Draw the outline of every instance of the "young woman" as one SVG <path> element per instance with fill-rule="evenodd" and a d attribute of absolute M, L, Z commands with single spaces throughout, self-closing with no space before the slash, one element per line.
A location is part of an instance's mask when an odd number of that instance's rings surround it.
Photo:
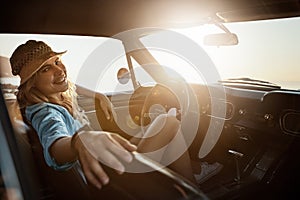
<path fill-rule="evenodd" d="M 43 151 L 46 162 L 49 166 L 56 170 L 66 170 L 72 167 L 78 159 L 86 179 L 98 189 L 109 182 L 109 178 L 103 169 L 101 163 L 109 166 L 122 173 L 125 169 L 121 161 L 130 162 L 133 158 L 131 152 L 136 150 L 143 153 L 149 153 L 153 152 L 169 143 L 177 134 L 180 129 L 180 122 L 170 113 L 161 115 L 155 119 L 147 129 L 145 137 L 132 139 L 133 144 L 121 137 L 117 134 L 108 132 L 92 130 L 89 125 L 89 121 L 77 103 L 77 95 L 75 85 L 68 80 L 66 69 L 61 60 L 61 55 L 66 52 L 55 52 L 45 43 L 41 41 L 30 40 L 16 48 L 10 59 L 13 75 L 19 75 L 21 79 L 19 89 L 17 96 L 20 108 L 24 111 L 23 115 L 36 131 L 43 147 Z M 188 153 L 186 152 L 168 166 L 192 181 L 196 183 L 190 162 Z M 97 93 L 96 96 L 101 101 L 101 107 L 108 118 L 112 118 L 112 107 L 111 103 L 105 95 Z M 167 150 L 161 153 L 156 154 L 152 158 L 159 162 L 165 156 L 169 156 L 174 151 Z M 184 146 L 184 139 L 179 135 L 173 145 Z M 81 88 L 85 93 L 91 96 L 95 94 L 89 91 L 85 91 Z"/>

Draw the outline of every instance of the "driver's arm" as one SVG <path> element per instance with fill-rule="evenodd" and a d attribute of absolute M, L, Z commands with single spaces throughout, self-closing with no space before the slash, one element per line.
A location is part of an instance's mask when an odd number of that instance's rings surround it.
<path fill-rule="evenodd" d="M 78 94 L 93 98 L 97 98 L 99 100 L 101 109 L 102 109 L 104 113 L 107 120 L 113 119 L 113 106 L 111 102 L 107 96 L 99 92 L 94 91 L 84 87 L 77 85 L 76 86 L 76 91 Z"/>

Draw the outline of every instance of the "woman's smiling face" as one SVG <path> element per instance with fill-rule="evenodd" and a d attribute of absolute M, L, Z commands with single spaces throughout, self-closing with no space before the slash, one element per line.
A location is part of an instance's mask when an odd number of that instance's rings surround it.
<path fill-rule="evenodd" d="M 61 61 L 59 56 L 54 56 L 45 62 L 42 67 L 38 70 L 35 83 L 34 86 L 47 97 L 60 98 L 60 94 L 68 89 L 68 83 L 67 78 L 66 69 L 64 65 Z"/>

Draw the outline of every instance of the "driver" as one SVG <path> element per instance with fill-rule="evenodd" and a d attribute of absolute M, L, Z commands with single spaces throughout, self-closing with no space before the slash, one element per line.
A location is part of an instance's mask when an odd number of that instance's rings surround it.
<path fill-rule="evenodd" d="M 45 43 L 41 41 L 30 40 L 25 43 L 17 47 L 10 58 L 12 73 L 20 76 L 20 85 L 18 88 L 17 99 L 25 120 L 34 128 L 38 136 L 40 142 L 43 148 L 43 152 L 46 163 L 55 170 L 67 170 L 74 166 L 79 161 L 82 170 L 87 181 L 96 187 L 100 189 L 109 182 L 109 177 L 103 169 L 102 164 L 107 165 L 114 169 L 121 174 L 126 170 L 122 162 L 131 162 L 133 158 L 131 152 L 135 151 L 144 152 L 152 152 L 160 148 L 170 142 L 180 130 L 180 123 L 176 118 L 172 112 L 158 116 L 147 129 L 145 135 L 150 137 L 132 139 L 133 144 L 115 133 L 108 132 L 97 130 L 93 130 L 87 117 L 76 101 L 77 95 L 76 88 L 80 92 L 92 97 L 96 96 L 99 100 L 102 108 L 108 119 L 112 119 L 112 104 L 105 95 L 98 93 L 76 86 L 68 79 L 66 69 L 60 58 L 65 52 L 55 52 Z M 184 176 L 192 182 L 197 183 L 192 170 L 190 159 L 187 151 L 168 166 Z M 163 151 L 162 154 L 153 158 L 159 162 L 166 155 Z M 176 144 L 184 145 L 184 142 L 180 136 Z M 207 175 L 208 171 L 202 172 L 200 176 Z"/>

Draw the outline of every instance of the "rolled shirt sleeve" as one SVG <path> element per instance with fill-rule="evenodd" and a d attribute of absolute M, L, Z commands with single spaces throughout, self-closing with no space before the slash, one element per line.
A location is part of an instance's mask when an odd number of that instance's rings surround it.
<path fill-rule="evenodd" d="M 49 166 L 56 170 L 67 170 L 73 166 L 74 162 L 70 163 L 65 163 L 61 165 L 58 165 L 55 160 L 50 154 L 50 147 L 57 139 L 68 136 L 72 136 L 78 129 L 82 127 L 82 125 L 79 121 L 74 119 L 70 113 L 63 107 L 55 104 L 47 103 L 41 103 L 26 107 L 25 113 L 27 118 L 31 123 L 33 127 L 36 131 L 38 135 L 41 145 L 42 143 L 44 157 L 47 164 Z"/>

